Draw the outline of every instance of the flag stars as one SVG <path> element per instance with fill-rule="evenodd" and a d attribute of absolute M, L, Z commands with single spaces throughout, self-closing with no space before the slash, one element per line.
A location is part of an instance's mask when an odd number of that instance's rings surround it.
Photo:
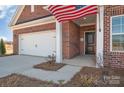
<path fill-rule="evenodd" d="M 76 9 L 79 9 L 87 5 L 75 5 Z"/>

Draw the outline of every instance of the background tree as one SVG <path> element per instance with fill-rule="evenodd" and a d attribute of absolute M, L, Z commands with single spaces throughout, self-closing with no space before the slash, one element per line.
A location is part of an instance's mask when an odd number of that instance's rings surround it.
<path fill-rule="evenodd" d="M 3 39 L 1 39 L 0 42 L 0 54 L 3 55 L 6 53 L 5 43 Z"/>

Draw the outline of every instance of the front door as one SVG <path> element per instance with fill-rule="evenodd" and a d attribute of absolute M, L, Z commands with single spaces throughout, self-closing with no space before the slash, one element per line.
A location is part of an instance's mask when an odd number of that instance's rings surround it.
<path fill-rule="evenodd" d="M 86 32 L 85 35 L 85 54 L 95 54 L 95 32 Z"/>

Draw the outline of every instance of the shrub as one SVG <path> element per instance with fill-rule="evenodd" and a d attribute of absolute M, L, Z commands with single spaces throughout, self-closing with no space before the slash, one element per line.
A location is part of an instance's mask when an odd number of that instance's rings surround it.
<path fill-rule="evenodd" d="M 83 87 L 90 87 L 95 86 L 95 83 L 98 77 L 97 75 L 90 74 L 86 74 L 84 75 L 80 75 L 81 79 L 81 82 L 80 82 Z"/>
<path fill-rule="evenodd" d="M 48 55 L 48 57 L 50 64 L 55 63 L 55 57 L 56 59 L 55 54 L 51 54 L 53 55 Z"/>
<path fill-rule="evenodd" d="M 6 51 L 5 44 L 3 39 L 1 39 L 0 42 L 0 53 L 1 55 L 5 55 Z"/>

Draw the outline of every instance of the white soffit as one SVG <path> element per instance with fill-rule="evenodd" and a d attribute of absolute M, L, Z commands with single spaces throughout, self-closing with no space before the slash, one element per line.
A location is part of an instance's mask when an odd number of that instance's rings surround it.
<path fill-rule="evenodd" d="M 85 24 L 85 26 L 91 24 L 95 24 L 96 22 L 96 15 L 91 15 L 84 17 L 74 20 L 73 22 L 80 26 L 84 26 Z"/>

